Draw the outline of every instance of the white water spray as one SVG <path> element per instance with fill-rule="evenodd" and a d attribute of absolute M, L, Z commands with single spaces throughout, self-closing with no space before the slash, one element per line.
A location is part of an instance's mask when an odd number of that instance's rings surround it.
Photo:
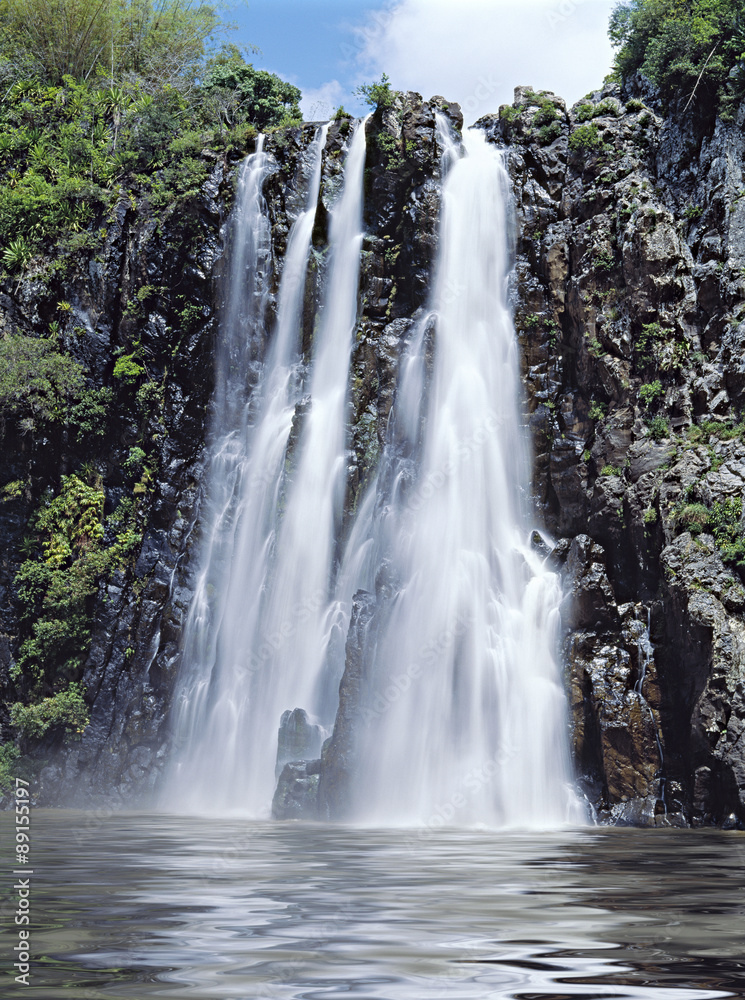
<path fill-rule="evenodd" d="M 209 807 L 244 809 L 251 738 L 255 677 L 269 657 L 257 641 L 262 629 L 261 602 L 269 571 L 280 485 L 288 440 L 300 389 L 299 334 L 302 306 L 327 126 L 319 130 L 310 151 L 310 174 L 306 206 L 291 230 L 280 286 L 275 331 L 260 378 L 249 396 L 246 390 L 247 375 L 264 335 L 270 276 L 270 228 L 262 191 L 269 167 L 261 136 L 256 153 L 245 161 L 241 171 L 233 222 L 232 265 L 227 307 L 222 324 L 223 337 L 218 357 L 216 397 L 202 561 L 185 631 L 182 677 L 174 711 L 175 753 L 166 784 L 166 801 L 173 806 L 198 810 Z"/>
<path fill-rule="evenodd" d="M 564 696 L 553 647 L 560 595 L 558 582 L 527 543 L 528 525 L 520 506 L 528 479 L 518 388 L 517 346 L 507 299 L 511 191 L 500 156 L 478 132 L 467 134 L 465 157 L 441 117 L 437 126 L 445 179 L 439 253 L 429 313 L 414 327 L 402 365 L 387 446 L 376 481 L 361 504 L 340 568 L 336 564 L 345 483 L 349 365 L 356 317 L 361 244 L 365 122 L 358 125 L 348 148 L 342 194 L 332 211 L 325 301 L 314 332 L 311 371 L 304 381 L 298 339 L 326 129 L 315 138 L 306 208 L 290 234 L 271 345 L 264 349 L 271 269 L 268 215 L 261 192 L 269 166 L 261 147 L 244 165 L 236 215 L 232 281 L 218 385 L 203 559 L 185 635 L 184 667 L 174 715 L 177 750 L 167 784 L 167 803 L 185 810 L 267 814 L 274 788 L 277 725 L 283 712 L 302 706 L 323 727 L 333 722 L 339 676 L 336 651 L 346 630 L 352 588 L 376 586 L 381 598 L 355 805 L 359 819 L 383 823 L 555 826 L 581 817 L 570 789 Z"/>
<path fill-rule="evenodd" d="M 290 236 L 278 299 L 276 329 L 258 382 L 244 410 L 225 406 L 248 369 L 234 343 L 243 335 L 236 317 L 251 303 L 258 303 L 254 325 L 260 326 L 268 298 L 269 224 L 261 190 L 269 166 L 261 148 L 244 166 L 235 223 L 234 268 L 225 325 L 224 357 L 217 392 L 216 442 L 210 468 L 214 494 L 207 507 L 207 530 L 202 566 L 185 634 L 184 672 L 175 710 L 176 755 L 166 785 L 166 801 L 174 807 L 197 811 L 215 809 L 259 816 L 268 814 L 273 792 L 278 719 L 298 703 L 322 714 L 323 705 L 314 704 L 314 694 L 321 686 L 336 528 L 343 497 L 346 385 L 357 307 L 365 137 L 363 121 L 352 138 L 346 164 L 343 192 L 331 215 L 329 288 L 314 346 L 308 396 L 309 411 L 303 419 L 292 457 L 288 455 L 290 436 L 303 394 L 300 367 L 301 312 L 328 125 L 320 130 L 311 152 L 312 166 L 305 210 L 295 223 Z"/>
<path fill-rule="evenodd" d="M 501 826 L 553 826 L 580 818 L 569 784 L 565 698 L 553 650 L 560 592 L 558 581 L 526 542 L 529 531 L 520 506 L 529 478 L 520 407 L 517 344 L 507 297 L 511 192 L 501 157 L 478 131 L 465 134 L 466 155 L 458 159 L 440 124 L 446 170 L 438 260 L 430 313 L 415 330 L 402 369 L 388 451 L 383 461 L 374 542 L 379 566 L 378 591 L 389 594 L 373 654 L 374 689 L 366 709 L 355 815 L 368 822 L 437 825 L 481 822 Z M 434 364 L 429 392 L 424 393 L 428 338 L 434 329 Z"/>

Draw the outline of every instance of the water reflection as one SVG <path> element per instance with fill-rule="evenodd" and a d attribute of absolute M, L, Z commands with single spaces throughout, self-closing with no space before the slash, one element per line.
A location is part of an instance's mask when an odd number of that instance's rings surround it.
<path fill-rule="evenodd" d="M 33 983 L 23 995 L 41 998 L 240 998 L 244 1000 L 316 1000 L 333 997 L 396 1000 L 491 998 L 637 997 L 661 1000 L 745 995 L 745 836 L 712 831 L 586 830 L 550 835 L 463 831 L 432 833 L 259 824 L 153 815 L 116 815 L 101 819 L 78 813 L 38 810 L 33 816 Z M 3 920 L 3 956 L 10 955 L 15 935 L 8 919 Z M 0 816 L 3 845 L 12 844 L 12 816 Z"/>

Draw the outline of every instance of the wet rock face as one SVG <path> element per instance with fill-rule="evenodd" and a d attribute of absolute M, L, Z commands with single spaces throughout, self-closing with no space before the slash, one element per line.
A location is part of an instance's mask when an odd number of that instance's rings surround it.
<path fill-rule="evenodd" d="M 319 759 L 312 761 L 298 761 L 286 764 L 281 771 L 272 804 L 272 819 L 287 820 L 297 819 L 310 820 L 318 818 Z"/>
<path fill-rule="evenodd" d="M 370 695 L 370 679 L 368 673 L 368 653 L 374 642 L 376 599 L 374 595 L 360 590 L 354 597 L 350 625 L 347 639 L 345 668 L 339 691 L 339 704 L 332 736 L 325 743 L 321 753 L 318 813 L 321 819 L 342 820 L 349 818 L 359 795 L 365 792 L 356 785 L 360 739 L 364 730 L 367 707 Z"/>
<path fill-rule="evenodd" d="M 568 594 L 561 609 L 576 760 L 587 795 L 600 816 L 619 823 L 745 823 L 742 779 L 745 749 L 739 736 L 742 716 L 743 581 L 740 570 L 745 441 L 740 423 L 745 383 L 741 373 L 745 303 L 742 183 L 744 147 L 741 128 L 718 123 L 712 133 L 699 133 L 695 121 L 663 120 L 653 98 L 638 80 L 625 91 L 612 84 L 568 111 L 558 98 L 518 88 L 514 105 L 480 122 L 492 141 L 507 146 L 517 205 L 516 323 L 523 354 L 526 417 L 534 445 L 534 498 L 550 530 L 561 539 L 553 559 L 562 565 Z"/>
<path fill-rule="evenodd" d="M 58 300 L 71 302 L 70 330 L 63 329 L 66 347 L 86 367 L 92 387 L 112 386 L 119 395 L 111 430 L 97 453 L 81 455 L 70 437 L 39 440 L 9 424 L 4 427 L 0 484 L 33 478 L 39 495 L 87 457 L 105 465 L 106 516 L 126 493 L 121 468 L 140 433 L 143 418 L 112 373 L 115 359 L 139 343 L 149 377 L 164 387 L 145 432 L 153 442 L 142 537 L 129 565 L 103 579 L 91 610 L 91 646 L 81 680 L 87 691 L 91 721 L 80 742 L 63 749 L 54 740 L 37 749 L 38 801 L 43 804 L 127 803 L 151 790 L 170 751 L 168 713 L 180 663 L 182 630 L 188 613 L 199 551 L 201 503 L 213 375 L 213 346 L 226 289 L 223 279 L 230 240 L 229 212 L 241 156 L 213 163 L 209 178 L 185 211 L 156 213 L 123 197 L 108 221 L 105 252 L 95 260 L 83 261 L 68 283 L 48 288 L 33 278 L 0 286 L 0 332 L 45 335 Z M 361 271 L 360 316 L 352 361 L 350 404 L 352 428 L 346 509 L 352 511 L 375 467 L 392 401 L 399 359 L 415 313 L 426 300 L 439 211 L 439 155 L 435 132 L 435 111 L 442 111 L 456 129 L 462 124 L 459 108 L 438 98 L 428 102 L 410 93 L 367 121 L 366 232 Z M 304 203 L 308 177 L 307 152 L 318 126 L 307 125 L 266 136 L 271 168 L 264 190 L 272 228 L 274 292 L 278 289 L 289 231 Z M 0 691 L 7 706 L 19 697 L 9 676 L 21 642 L 14 580 L 23 556 L 19 549 L 35 504 L 23 494 L 0 504 L 0 537 L 5 555 L 0 565 Z M 329 214 L 341 189 L 345 148 L 353 124 L 343 116 L 331 123 L 325 154 L 304 315 L 303 346 L 309 360 L 321 281 L 326 266 Z M 0 741 L 12 736 L 7 709 L 0 710 Z M 266 329 L 271 330 L 275 301 L 269 301 Z M 246 373 L 249 387 L 256 372 Z"/>
<path fill-rule="evenodd" d="M 280 775 L 285 765 L 292 762 L 307 761 L 319 758 L 323 736 L 323 731 L 321 727 L 310 722 L 306 712 L 302 709 L 283 712 L 279 728 L 276 771 L 276 778 Z"/>
<path fill-rule="evenodd" d="M 571 110 L 556 96 L 519 88 L 513 106 L 480 122 L 490 140 L 505 148 L 516 200 L 516 324 L 521 350 L 526 418 L 534 449 L 534 503 L 557 544 L 551 558 L 564 575 L 567 597 L 560 612 L 576 766 L 586 796 L 602 820 L 640 824 L 745 824 L 745 589 L 741 575 L 745 446 L 740 421 L 745 403 L 745 229 L 743 109 L 737 124 L 699 135 L 686 121 L 665 120 L 639 80 L 626 92 L 611 84 Z M 36 277 L 0 286 L 0 333 L 45 334 L 59 300 L 72 304 L 65 345 L 88 370 L 91 387 L 114 386 L 113 361 L 139 339 L 151 377 L 163 386 L 162 403 L 150 415 L 130 415 L 126 404 L 93 458 L 104 463 L 107 516 L 123 496 L 122 465 L 145 420 L 153 469 L 141 539 L 131 563 L 102 582 L 92 610 L 91 645 L 83 676 L 92 720 L 82 740 L 58 755 L 52 742 L 39 750 L 38 800 L 42 803 L 125 803 L 152 788 L 170 749 L 167 719 L 199 548 L 199 514 L 213 373 L 211 348 L 218 333 L 229 207 L 239 161 L 218 161 L 185 218 L 120 201 L 107 222 L 106 251 L 51 289 Z M 462 127 L 458 106 L 408 93 L 368 120 L 364 246 L 350 390 L 351 433 L 346 511 L 353 512 L 377 465 L 388 423 L 403 347 L 427 295 L 436 248 L 440 171 L 434 112 Z M 343 817 L 355 793 L 352 776 L 367 692 L 365 649 L 386 596 L 382 575 L 378 595 L 356 595 L 335 730 L 320 752 L 308 722 L 294 715 L 284 722 L 275 816 Z M 302 126 L 266 138 L 272 169 L 264 190 L 272 225 L 275 292 L 291 225 L 301 210 L 314 126 Z M 0 502 L 0 686 L 6 703 L 17 697 L 8 673 L 20 646 L 15 581 L 33 503 L 23 493 Z M 53 487 L 84 458 L 68 434 L 36 438 L 9 424 L 4 427 L 0 485 L 23 480 Z M 303 345 L 308 356 L 326 259 L 329 214 L 339 193 L 350 121 L 341 117 L 329 129 L 305 303 Z M 11 736 L 7 711 L 0 713 L 1 739 Z"/>

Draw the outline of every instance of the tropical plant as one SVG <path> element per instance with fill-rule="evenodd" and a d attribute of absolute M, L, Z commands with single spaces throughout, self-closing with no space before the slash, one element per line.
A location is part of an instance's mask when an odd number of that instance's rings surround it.
<path fill-rule="evenodd" d="M 615 60 L 616 71 L 624 78 L 639 71 L 655 84 L 666 102 L 676 99 L 684 102 L 684 109 L 693 105 L 705 113 L 718 108 L 728 115 L 745 90 L 745 0 L 626 0 L 617 4 L 611 16 L 609 34 L 618 51 Z"/>

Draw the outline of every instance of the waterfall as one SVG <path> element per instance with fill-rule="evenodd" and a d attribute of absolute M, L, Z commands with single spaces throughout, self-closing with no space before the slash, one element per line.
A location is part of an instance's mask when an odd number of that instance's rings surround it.
<path fill-rule="evenodd" d="M 334 721 L 352 593 L 359 587 L 376 590 L 377 610 L 367 652 L 370 688 L 363 709 L 354 815 L 365 822 L 437 825 L 441 822 L 553 826 L 580 818 L 568 777 L 566 704 L 554 649 L 561 589 L 531 545 L 527 510 L 529 466 L 521 409 L 516 338 L 508 302 L 511 230 L 510 185 L 500 154 L 475 130 L 456 143 L 444 118 L 436 119 L 443 183 L 439 251 L 428 308 L 413 325 L 404 350 L 384 451 L 376 477 L 361 501 L 343 553 L 339 551 L 346 479 L 350 361 L 357 318 L 367 120 L 357 124 L 348 146 L 341 189 L 332 210 L 322 296 L 307 368 L 300 353 L 301 315 L 328 125 L 319 131 L 306 157 L 307 204 L 290 231 L 271 339 L 266 336 L 272 277 L 270 225 L 262 190 L 271 165 L 261 142 L 242 168 L 234 219 L 231 282 L 222 330 L 200 568 L 184 637 L 183 665 L 173 715 L 176 748 L 165 785 L 165 803 L 180 809 L 268 815 L 275 782 L 275 767 L 297 754 L 316 756 Z M 278 751 L 277 728 L 282 716 L 284 736 Z"/>
<path fill-rule="evenodd" d="M 520 402 L 517 344 L 508 299 L 511 190 L 501 156 L 477 130 L 464 134 L 465 155 L 459 157 L 441 121 L 439 127 L 445 172 L 439 251 L 429 313 L 415 326 L 402 366 L 386 451 L 382 461 L 373 527 L 379 619 L 370 655 L 373 688 L 365 710 L 354 816 L 373 823 L 455 824 L 481 822 L 491 825 L 552 826 L 580 818 L 570 787 L 565 697 L 554 651 L 560 584 L 528 544 L 529 526 L 520 501 L 527 492 L 529 468 Z M 427 355 L 435 352 L 430 385 L 426 390 Z"/>
<path fill-rule="evenodd" d="M 234 258 L 217 391 L 215 443 L 208 473 L 212 491 L 206 510 L 206 538 L 201 569 L 185 632 L 182 679 L 174 713 L 176 752 L 166 783 L 165 799 L 171 806 L 196 810 L 237 811 L 259 816 L 268 813 L 273 793 L 278 721 L 283 712 L 302 704 L 319 723 L 332 722 L 335 704 L 325 704 L 323 675 L 332 604 L 336 536 L 343 503 L 346 436 L 346 385 L 357 310 L 366 119 L 354 130 L 345 164 L 343 189 L 331 217 L 328 281 L 308 378 L 303 381 L 300 360 L 300 319 L 328 125 L 319 130 L 311 151 L 312 166 L 305 209 L 292 227 L 278 297 L 276 327 L 253 391 L 241 411 L 224 403 L 238 394 L 235 385 L 243 386 L 252 360 L 235 345 L 245 336 L 244 312 L 251 312 L 251 329 L 260 327 L 266 311 L 269 283 L 269 223 L 261 189 L 269 166 L 261 144 L 242 169 L 234 229 Z"/>

